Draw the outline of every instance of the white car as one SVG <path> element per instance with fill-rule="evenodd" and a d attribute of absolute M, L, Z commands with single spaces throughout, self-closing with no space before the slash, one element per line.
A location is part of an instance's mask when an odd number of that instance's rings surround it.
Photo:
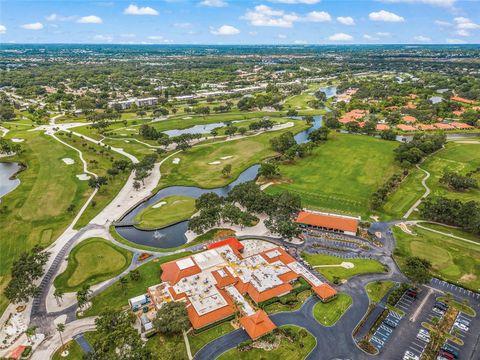
<path fill-rule="evenodd" d="M 455 321 L 454 326 L 466 332 L 469 330 L 469 327 L 464 324 L 457 322 L 456 323 Z"/>
<path fill-rule="evenodd" d="M 468 326 L 470 325 L 470 321 L 466 320 L 468 319 L 460 318 L 461 317 L 457 318 L 455 322 L 462 324 L 466 325 L 464 326 Z"/>
<path fill-rule="evenodd" d="M 403 360 L 419 360 L 419 357 L 414 354 L 410 351 L 406 351 L 403 357 Z"/>
<path fill-rule="evenodd" d="M 430 341 L 430 337 L 425 334 L 421 333 L 418 333 L 416 337 L 421 340 L 428 343 Z"/>
<path fill-rule="evenodd" d="M 439 315 L 443 316 L 445 312 L 442 310 L 438 308 L 435 307 L 431 310 L 435 313 Z"/>

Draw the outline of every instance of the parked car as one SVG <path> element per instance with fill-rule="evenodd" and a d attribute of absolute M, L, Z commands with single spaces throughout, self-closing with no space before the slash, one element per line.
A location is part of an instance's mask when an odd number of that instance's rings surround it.
<path fill-rule="evenodd" d="M 468 326 L 470 325 L 470 321 L 467 320 L 467 319 L 459 317 L 458 316 L 455 322 L 457 322 L 465 325 Z"/>
<path fill-rule="evenodd" d="M 438 355 L 446 358 L 452 360 L 455 358 L 452 354 L 449 353 L 444 351 L 440 351 Z"/>
<path fill-rule="evenodd" d="M 443 316 L 445 313 L 445 311 L 436 307 L 435 306 L 432 310 L 432 311 L 441 316 Z"/>
<path fill-rule="evenodd" d="M 457 350 L 447 343 L 443 345 L 441 349 L 446 352 L 447 352 L 451 354 L 456 358 L 458 358 L 459 354 L 459 352 Z"/>
<path fill-rule="evenodd" d="M 436 301 L 435 306 L 439 308 L 444 310 L 445 312 L 448 308 L 448 305 L 445 303 L 438 301 Z"/>
<path fill-rule="evenodd" d="M 469 327 L 461 323 L 456 322 L 455 321 L 454 326 L 466 332 L 469 330 Z"/>
<path fill-rule="evenodd" d="M 427 335 L 423 333 L 421 333 L 419 332 L 416 337 L 419 339 L 428 343 L 430 341 L 430 337 Z"/>
<path fill-rule="evenodd" d="M 403 360 L 419 360 L 419 357 L 410 351 L 406 351 L 403 357 Z"/>

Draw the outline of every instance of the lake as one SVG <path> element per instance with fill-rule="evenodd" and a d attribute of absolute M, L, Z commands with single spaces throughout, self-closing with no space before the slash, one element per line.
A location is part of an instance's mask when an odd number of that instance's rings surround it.
<path fill-rule="evenodd" d="M 20 180 L 16 178 L 12 178 L 12 176 L 22 169 L 19 163 L 12 162 L 0 162 L 0 198 L 12 191 L 20 184 Z"/>

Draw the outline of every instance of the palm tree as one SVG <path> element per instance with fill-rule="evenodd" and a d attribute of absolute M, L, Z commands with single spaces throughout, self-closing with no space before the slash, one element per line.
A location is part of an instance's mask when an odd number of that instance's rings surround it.
<path fill-rule="evenodd" d="M 77 293 L 77 298 L 78 306 L 81 308 L 88 302 L 89 296 L 91 293 L 90 286 L 88 285 L 84 285 Z"/>
<path fill-rule="evenodd" d="M 56 329 L 59 333 L 61 340 L 62 346 L 63 348 L 64 344 L 62 334 L 65 330 L 65 324 L 63 323 L 59 323 L 58 325 L 57 323 Z"/>
<path fill-rule="evenodd" d="M 57 304 L 60 308 L 60 301 L 64 299 L 63 298 L 64 292 L 63 291 L 59 289 L 55 289 L 53 296 L 55 297 Z"/>

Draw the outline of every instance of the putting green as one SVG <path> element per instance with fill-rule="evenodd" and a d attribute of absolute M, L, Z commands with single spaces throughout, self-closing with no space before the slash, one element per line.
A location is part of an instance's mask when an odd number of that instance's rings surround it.
<path fill-rule="evenodd" d="M 66 292 L 71 292 L 77 290 L 84 284 L 93 285 L 113 277 L 119 274 L 129 266 L 132 258 L 132 253 L 124 249 L 118 247 L 106 240 L 99 238 L 91 238 L 83 241 L 72 249 L 68 259 L 68 264 L 66 270 L 57 277 L 54 282 L 55 287 Z"/>
<path fill-rule="evenodd" d="M 418 256 L 431 262 L 433 275 L 455 283 L 457 282 L 463 286 L 471 289 L 476 290 L 480 287 L 480 282 L 478 271 L 480 264 L 480 244 L 478 245 L 426 230 L 415 226 L 411 228 L 415 235 L 406 234 L 398 227 L 393 228 L 397 244 L 394 254 L 395 258 L 399 264 L 400 268 L 404 267 L 405 259 L 409 256 Z M 436 225 L 435 230 L 450 232 L 449 228 L 443 227 Z M 457 231 L 458 236 L 462 234 Z"/>
<path fill-rule="evenodd" d="M 195 199 L 188 196 L 168 196 L 163 198 L 155 204 L 142 211 L 136 216 L 135 220 L 137 223 L 135 226 L 142 229 L 157 229 L 188 219 L 196 212 L 195 205 Z"/>

